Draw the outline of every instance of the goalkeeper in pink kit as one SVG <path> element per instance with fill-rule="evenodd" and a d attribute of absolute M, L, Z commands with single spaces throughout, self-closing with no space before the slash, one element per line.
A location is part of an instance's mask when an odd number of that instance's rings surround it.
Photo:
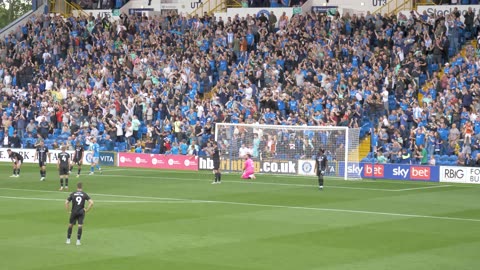
<path fill-rule="evenodd" d="M 254 163 L 252 159 L 250 154 L 246 154 L 246 159 L 244 167 L 244 171 L 241 177 L 243 178 L 241 179 L 256 179 L 256 178 L 254 174 Z"/>

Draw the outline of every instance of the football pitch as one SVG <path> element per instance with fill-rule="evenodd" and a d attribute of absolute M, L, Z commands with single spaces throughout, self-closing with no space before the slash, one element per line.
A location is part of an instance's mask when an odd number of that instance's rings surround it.
<path fill-rule="evenodd" d="M 76 168 L 71 175 L 69 192 L 59 191 L 58 173 L 54 165 L 48 165 L 46 182 L 41 182 L 36 164 L 24 164 L 20 178 L 11 178 L 11 164 L 2 163 L 0 167 L 0 270 L 46 269 L 51 270 L 97 269 L 108 270 L 135 269 L 190 269 L 194 270 L 273 269 L 299 270 L 314 269 L 365 269 L 374 270 L 397 269 L 478 269 L 480 245 L 480 186 L 416 182 L 372 180 L 349 181 L 327 178 L 325 191 L 318 191 L 315 177 L 303 177 L 260 175 L 253 181 L 241 181 L 238 174 L 223 174 L 221 185 L 212 185 L 212 172 L 179 172 L 105 167 L 103 174 L 87 175 L 89 167 L 84 166 L 81 178 L 75 178 Z M 84 189 L 94 200 L 95 206 L 86 216 L 81 246 L 75 246 L 76 227 L 73 232 L 71 245 L 65 245 L 68 215 L 63 202 L 79 180 L 84 183 Z"/>

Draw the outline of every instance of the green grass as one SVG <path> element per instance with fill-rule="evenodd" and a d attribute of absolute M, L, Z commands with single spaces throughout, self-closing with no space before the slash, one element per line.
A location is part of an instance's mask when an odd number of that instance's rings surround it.
<path fill-rule="evenodd" d="M 56 169 L 52 166 L 48 168 L 47 181 L 41 183 L 36 165 L 23 165 L 21 178 L 9 178 L 11 170 L 8 164 L 1 164 L 0 189 L 0 270 L 45 269 L 52 270 L 97 269 L 108 270 L 139 269 L 280 269 L 293 270 L 316 269 L 367 269 L 371 270 L 400 269 L 477 269 L 480 246 L 480 186 L 396 181 L 347 181 L 327 179 L 325 191 L 317 190 L 314 177 L 297 177 L 260 175 L 251 183 L 240 180 L 238 174 L 224 174 L 222 185 L 211 185 L 212 172 L 179 172 L 131 169 L 105 168 L 104 175 L 80 176 L 86 190 L 95 202 L 95 207 L 86 216 L 82 246 L 64 245 L 68 215 L 62 204 L 68 193 L 57 191 L 59 183 Z M 73 176 L 70 181 L 70 191 L 79 180 Z"/>

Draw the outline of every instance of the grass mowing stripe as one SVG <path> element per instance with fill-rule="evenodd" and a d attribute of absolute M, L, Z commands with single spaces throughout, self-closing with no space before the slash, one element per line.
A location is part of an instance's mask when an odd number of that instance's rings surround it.
<path fill-rule="evenodd" d="M 130 178 L 132 177 L 148 179 L 166 180 L 189 181 L 199 181 L 199 179 L 190 179 L 174 177 L 151 176 L 129 175 L 107 174 L 96 175 L 98 176 L 107 177 L 117 177 Z M 305 187 L 316 187 L 317 185 L 300 184 L 282 183 L 269 182 L 249 181 L 225 180 L 221 181 L 225 183 L 246 184 L 272 185 L 279 186 Z M 328 188 L 349 189 L 355 190 L 378 191 L 383 191 L 390 192 L 399 191 L 396 189 L 391 189 L 371 188 L 355 187 L 341 186 L 329 185 Z"/>
<path fill-rule="evenodd" d="M 209 203 L 207 202 L 203 202 L 188 200 L 142 200 L 138 201 L 128 200 L 95 200 L 96 203 L 150 203 Z M 43 201 L 65 201 L 65 199 L 47 198 L 29 197 L 7 196 L 0 196 L 0 199 L 24 200 Z"/>
<path fill-rule="evenodd" d="M 168 200 L 185 201 L 185 199 L 169 198 L 150 197 L 146 196 L 123 195 L 108 194 L 96 193 L 90 193 L 90 192 L 87 194 L 98 196 L 112 197 L 127 198 L 147 199 L 160 200 Z M 60 191 L 44 190 L 27 189 L 7 188 L 0 188 L 0 190 L 24 191 L 31 192 L 52 193 L 57 193 Z"/>
<path fill-rule="evenodd" d="M 444 187 L 449 187 L 453 185 L 439 185 L 431 186 L 431 185 L 422 187 L 401 189 L 379 188 L 354 187 L 344 186 L 328 185 L 328 188 L 341 189 L 361 190 L 372 191 L 378 191 L 393 192 L 414 190 L 421 189 L 426 189 Z M 269 182 L 251 181 L 243 180 L 245 181 L 229 180 L 223 180 L 222 182 L 228 183 L 245 184 L 273 185 L 278 186 L 306 187 L 317 187 L 317 185 L 301 184 L 283 183 Z M 134 175 L 128 175 L 106 174 L 99 175 L 97 176 L 116 177 L 127 177 L 125 178 L 135 177 L 148 179 L 169 180 L 192 181 L 199 181 L 199 179 L 189 179 L 173 177 L 146 176 Z"/>
<path fill-rule="evenodd" d="M 315 211 L 332 212 L 356 214 L 360 214 L 377 215 L 401 217 L 442 220 L 453 221 L 476 222 L 480 222 L 480 219 L 462 218 L 443 216 L 422 215 L 401 213 L 379 212 L 375 211 L 361 210 L 330 208 L 305 207 L 301 206 L 276 205 L 270 204 L 251 203 L 241 202 L 237 202 L 214 200 L 184 199 L 186 198 L 170 198 L 142 196 L 119 195 L 115 194 L 100 194 L 90 193 L 94 195 L 117 197 L 124 197 L 165 200 L 188 201 L 202 203 L 210 203 L 230 205 L 249 206 L 271 208 L 291 209 L 298 210 L 308 210 Z M 33 192 L 54 193 L 52 192 L 59 193 L 56 191 L 35 190 L 27 189 L 22 189 L 0 188 L 4 190 L 28 191 Z"/>

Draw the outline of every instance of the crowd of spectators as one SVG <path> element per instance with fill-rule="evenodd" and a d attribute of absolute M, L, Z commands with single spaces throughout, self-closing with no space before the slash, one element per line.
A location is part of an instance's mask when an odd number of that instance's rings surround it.
<path fill-rule="evenodd" d="M 476 37 L 480 23 L 480 15 L 470 11 L 463 15 L 455 11 L 445 17 L 414 13 L 396 16 L 346 14 L 331 16 L 319 13 L 291 16 L 275 13 L 223 19 L 210 17 L 185 17 L 174 14 L 150 17 L 122 14 L 119 20 L 111 22 L 101 17 L 62 17 L 54 15 L 35 17 L 0 42 L 0 108 L 2 112 L 0 138 L 8 147 L 32 147 L 40 139 L 53 149 L 64 143 L 70 147 L 79 139 L 86 144 L 95 136 L 104 150 L 184 154 L 201 154 L 213 136 L 215 122 L 316 126 L 345 126 L 363 129 L 362 137 L 372 131 L 374 157 L 382 162 L 424 162 L 437 155 L 458 155 L 467 157 L 480 148 L 480 118 L 476 117 L 480 108 L 478 74 L 480 63 L 476 50 L 461 56 L 460 50 L 469 39 Z M 293 139 L 299 155 L 304 156 L 319 138 L 261 133 L 258 141 L 263 142 L 261 152 L 270 157 L 287 157 L 288 148 L 272 147 Z M 253 137 L 237 134 L 235 145 L 252 147 Z M 330 140 L 338 147 L 343 147 L 343 140 Z M 222 148 L 233 147 L 225 139 Z"/>

